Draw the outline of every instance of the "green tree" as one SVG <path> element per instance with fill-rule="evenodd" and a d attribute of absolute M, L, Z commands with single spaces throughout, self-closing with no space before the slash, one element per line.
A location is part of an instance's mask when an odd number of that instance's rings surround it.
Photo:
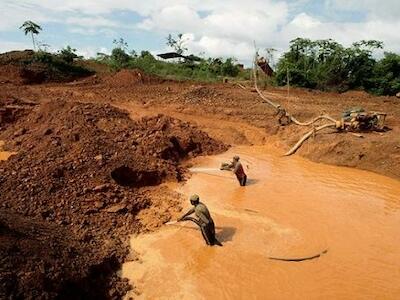
<path fill-rule="evenodd" d="M 310 39 L 298 38 L 291 41 L 289 51 L 285 52 L 277 65 L 276 78 L 278 84 L 282 85 L 286 84 L 287 77 L 289 77 L 291 84 L 304 87 L 311 88 L 345 90 L 351 88 L 368 88 L 370 84 L 370 80 L 376 62 L 372 55 L 374 50 L 383 47 L 382 42 L 373 40 L 356 42 L 350 47 L 346 48 L 332 39 L 318 40 L 311 41 Z"/>
<path fill-rule="evenodd" d="M 115 48 L 118 48 L 124 50 L 125 52 L 128 51 L 128 43 L 122 38 L 117 39 L 119 40 L 115 39 L 113 41 L 114 46 L 115 44 Z"/>
<path fill-rule="evenodd" d="M 24 32 L 26 36 L 29 32 L 31 35 L 34 49 L 36 52 L 36 45 L 34 37 L 34 35 L 38 35 L 42 29 L 41 26 L 29 20 L 27 21 L 25 21 L 20 27 Z"/>
<path fill-rule="evenodd" d="M 372 77 L 370 81 L 370 90 L 375 93 L 379 94 L 388 95 L 394 95 L 400 91 L 400 55 L 393 53 L 389 52 L 385 52 L 383 58 L 375 64 Z"/>
<path fill-rule="evenodd" d="M 115 39 L 114 38 L 113 43 L 115 46 L 113 50 L 112 50 L 110 58 L 112 66 L 118 69 L 126 66 L 129 62 L 131 58 L 131 56 L 127 53 L 128 49 L 128 45 L 126 41 L 122 38 L 121 38 L 117 40 Z"/>
<path fill-rule="evenodd" d="M 168 46 L 174 49 L 176 52 L 177 53 L 182 55 L 184 52 L 188 50 L 189 49 L 185 46 L 187 42 L 187 39 L 184 39 L 182 33 L 179 33 L 175 39 L 170 33 L 167 37 L 167 46 Z"/>
<path fill-rule="evenodd" d="M 238 75 L 240 71 L 238 66 L 236 64 L 236 60 L 233 58 L 228 58 L 222 63 L 221 68 L 221 72 L 223 76 L 229 76 L 234 77 Z"/>
<path fill-rule="evenodd" d="M 77 50 L 68 46 L 59 51 L 59 55 L 60 59 L 67 63 L 67 64 L 71 64 L 74 60 L 75 58 L 79 58 L 79 57 L 76 53 Z"/>

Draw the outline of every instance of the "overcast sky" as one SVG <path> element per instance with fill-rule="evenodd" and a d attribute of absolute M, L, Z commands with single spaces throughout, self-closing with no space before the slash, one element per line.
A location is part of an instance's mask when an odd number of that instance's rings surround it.
<path fill-rule="evenodd" d="M 68 44 L 78 49 L 79 53 L 88 57 L 93 56 L 98 52 L 111 52 L 113 39 L 122 37 L 128 42 L 129 48 L 138 51 L 145 49 L 156 53 L 166 50 L 165 37 L 170 33 L 184 33 L 187 39 L 189 51 L 195 54 L 203 53 L 210 56 L 233 56 L 245 63 L 250 61 L 254 51 L 253 40 L 260 49 L 274 48 L 281 52 L 288 48 L 289 41 L 297 37 L 307 37 L 313 39 L 332 38 L 347 46 L 355 41 L 363 39 L 376 39 L 384 42 L 386 50 L 400 52 L 400 0 L 288 0 L 284 1 L 260 0 L 79 0 L 0 0 L 0 52 L 16 49 L 32 48 L 31 41 L 17 28 L 26 20 L 31 20 L 41 25 L 43 30 L 37 39 L 50 45 L 53 52 Z"/>

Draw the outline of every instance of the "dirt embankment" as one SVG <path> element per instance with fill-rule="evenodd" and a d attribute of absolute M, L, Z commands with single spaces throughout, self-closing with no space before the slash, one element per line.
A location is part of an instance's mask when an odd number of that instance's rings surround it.
<path fill-rule="evenodd" d="M 52 101 L 36 106 L 29 114 L 13 123 L 9 123 L 0 135 L 0 140 L 5 140 L 8 148 L 19 153 L 6 161 L 0 163 L 0 192 L 2 200 L 0 211 L 0 256 L 2 263 L 0 293 L 10 297 L 29 299 L 39 298 L 84 299 L 120 298 L 128 286 L 118 279 L 115 272 L 127 253 L 126 240 L 129 234 L 154 228 L 167 221 L 180 210 L 179 195 L 159 185 L 166 181 L 181 181 L 186 173 L 179 163 L 184 159 L 203 154 L 210 154 L 227 150 L 226 146 L 210 138 L 207 134 L 188 124 L 162 115 L 132 121 L 127 113 L 106 104 L 75 103 L 60 101 Z M 142 210 L 150 210 L 150 213 L 138 215 Z"/>
<path fill-rule="evenodd" d="M 335 93 L 328 93 L 292 88 L 288 98 L 286 89 L 269 88 L 264 91 L 267 97 L 280 104 L 301 121 L 307 121 L 322 114 L 327 114 L 339 120 L 343 111 L 353 107 L 362 107 L 368 111 L 387 112 L 386 125 L 389 130 L 384 132 L 361 132 L 361 138 L 349 133 L 339 133 L 334 130 L 327 130 L 318 134 L 304 143 L 295 155 L 300 155 L 314 161 L 336 165 L 358 168 L 375 172 L 395 178 L 400 179 L 400 100 L 395 97 L 375 97 L 364 92 L 354 91 L 341 94 Z M 258 95 L 249 88 L 245 90 L 235 86 L 218 84 L 208 85 L 203 85 L 187 83 L 168 84 L 153 86 L 137 86 L 128 90 L 114 89 L 107 94 L 107 101 L 127 102 L 147 108 L 149 112 L 153 110 L 159 110 L 172 115 L 177 114 L 184 114 L 195 123 L 197 119 L 206 116 L 211 120 L 224 120 L 237 123 L 237 129 L 244 123 L 264 129 L 270 143 L 274 144 L 285 152 L 293 146 L 311 128 L 298 126 L 292 124 L 288 126 L 280 126 L 275 110 L 263 103 Z M 222 122 L 217 122 L 209 125 L 216 127 Z M 146 96 L 139 97 L 140 93 Z"/>
<path fill-rule="evenodd" d="M 18 85 L 31 84 L 38 84 L 48 82 L 67 82 L 94 74 L 93 72 L 86 68 L 82 63 L 76 62 L 66 62 L 57 55 L 44 52 L 35 52 L 31 50 L 26 50 L 24 51 L 13 51 L 0 54 L 0 84 L 9 83 Z"/>

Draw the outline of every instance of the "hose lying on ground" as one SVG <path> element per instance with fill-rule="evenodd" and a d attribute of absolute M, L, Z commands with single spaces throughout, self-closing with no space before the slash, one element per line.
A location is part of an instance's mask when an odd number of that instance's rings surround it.
<path fill-rule="evenodd" d="M 274 260 L 284 261 L 289 262 L 298 262 L 307 260 L 311 260 L 317 258 L 318 258 L 324 254 L 326 254 L 328 252 L 328 248 L 320 253 L 312 256 L 307 257 L 295 258 L 283 258 L 273 257 L 269 257 L 269 259 Z"/>
<path fill-rule="evenodd" d="M 336 128 L 336 125 L 333 123 L 329 124 L 322 125 L 314 129 L 313 129 L 304 135 L 288 152 L 283 155 L 285 156 L 289 156 L 296 152 L 299 147 L 304 143 L 304 141 L 308 139 L 309 137 L 317 132 L 326 128 Z"/>

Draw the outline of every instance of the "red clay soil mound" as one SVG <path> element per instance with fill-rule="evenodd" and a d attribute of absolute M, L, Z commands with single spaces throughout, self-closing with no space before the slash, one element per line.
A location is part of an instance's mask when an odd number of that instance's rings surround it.
<path fill-rule="evenodd" d="M 66 62 L 56 54 L 41 52 L 34 52 L 30 50 L 26 50 L 24 51 L 13 51 L 0 54 L 0 84 L 9 83 L 18 85 L 31 84 L 37 84 L 45 82 L 66 82 L 85 77 L 93 74 L 93 72 L 85 68 L 77 62 L 71 63 Z"/>
<path fill-rule="evenodd" d="M 6 161 L 0 163 L 0 182 L 1 208 L 5 213 L 16 213 L 25 217 L 26 222 L 44 222 L 39 232 L 39 236 L 48 234 L 49 260 L 45 257 L 39 263 L 45 267 L 33 270 L 29 260 L 18 260 L 9 249 L 2 250 L 0 259 L 10 262 L 1 272 L 0 276 L 11 276 L 16 282 L 16 289 L 10 289 L 6 282 L 1 282 L 0 291 L 9 297 L 32 298 L 35 289 L 40 297 L 49 298 L 75 299 L 82 294 L 87 299 L 119 299 L 124 292 L 126 287 L 113 276 L 115 268 L 121 263 L 127 251 L 125 238 L 131 233 L 146 229 L 146 219 L 137 219 L 137 212 L 156 206 L 161 207 L 148 221 L 154 225 L 154 216 L 161 223 L 167 221 L 173 213 L 179 210 L 175 193 L 163 191 L 165 197 L 151 198 L 154 188 L 149 190 L 149 186 L 155 186 L 167 180 L 182 180 L 184 170 L 178 165 L 182 159 L 201 154 L 210 154 L 226 150 L 226 146 L 212 139 L 205 133 L 186 123 L 161 115 L 136 121 L 131 120 L 127 113 L 109 105 L 60 102 L 53 101 L 34 108 L 30 114 L 11 125 L 0 135 L 0 140 L 6 140 L 11 148 L 19 153 Z M 70 235 L 72 245 L 79 244 L 80 248 L 69 256 L 62 253 L 53 257 L 66 242 L 56 235 L 64 232 Z M 26 255 L 32 251 L 40 259 L 43 245 L 32 241 L 33 249 L 29 249 L 31 238 L 29 234 L 23 243 Z M 32 287 L 21 281 L 20 272 L 32 274 L 30 278 L 44 278 L 43 283 Z M 96 286 L 96 282 L 103 282 L 96 277 L 103 276 L 112 286 Z M 1 225 L 7 229 L 13 227 L 9 218 Z M 159 205 L 153 201 L 163 201 L 169 204 Z M 69 270 L 70 263 L 78 269 Z M 24 233 L 24 227 L 17 231 Z"/>
<path fill-rule="evenodd" d="M 128 87 L 140 84 L 160 83 L 163 80 L 157 77 L 145 74 L 139 70 L 135 69 L 132 70 L 124 69 L 104 79 L 104 82 L 108 85 L 115 87 Z"/>
<path fill-rule="evenodd" d="M 0 84 L 8 83 L 12 83 L 17 84 L 19 85 L 24 83 L 24 80 L 21 75 L 21 68 L 17 66 L 13 65 L 1 65 L 0 68 Z"/>
<path fill-rule="evenodd" d="M 31 50 L 26 50 L 24 51 L 13 51 L 0 54 L 0 83 L 26 84 L 36 83 L 40 83 L 44 81 L 46 76 L 46 70 L 45 66 L 38 64 L 31 64 L 35 53 Z"/>
<path fill-rule="evenodd" d="M 108 295 L 110 290 L 115 290 L 114 295 L 116 299 L 127 291 L 129 287 L 127 283 L 116 276 L 115 272 L 120 267 L 116 255 L 105 256 L 100 250 L 93 253 L 91 243 L 82 242 L 78 236 L 68 228 L 64 228 L 48 222 L 43 222 L 0 209 L 0 299 L 105 299 L 104 295 Z"/>

